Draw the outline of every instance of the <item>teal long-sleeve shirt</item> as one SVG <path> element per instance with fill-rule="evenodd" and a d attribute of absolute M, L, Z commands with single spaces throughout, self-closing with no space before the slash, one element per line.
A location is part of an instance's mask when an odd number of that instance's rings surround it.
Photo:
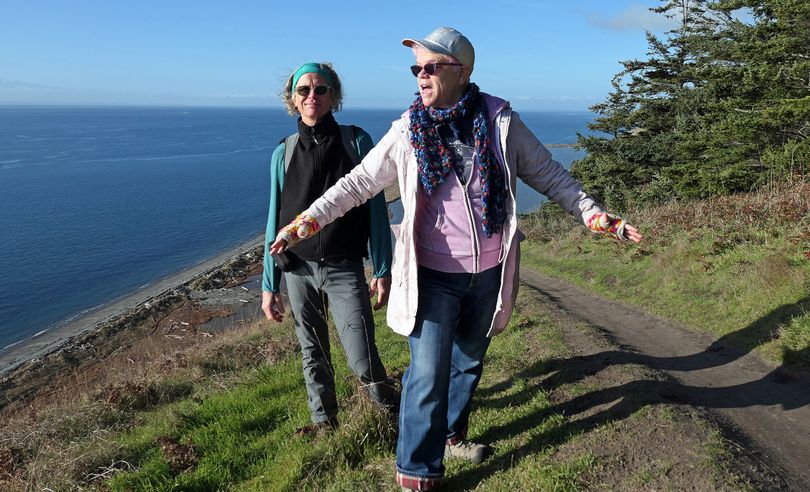
<path fill-rule="evenodd" d="M 273 152 L 270 165 L 270 197 L 264 251 L 262 290 L 270 292 L 279 292 L 281 272 L 275 264 L 268 252 L 269 245 L 274 242 L 277 234 L 282 190 L 284 185 L 285 169 L 285 146 L 283 142 Z M 375 278 L 390 276 L 392 252 L 390 234 L 390 226 L 384 194 L 382 192 L 369 200 L 370 210 L 370 252 Z M 361 160 L 374 146 L 372 139 L 363 129 L 357 129 L 356 136 L 356 142 Z M 346 151 L 352 152 L 353 148 Z"/>

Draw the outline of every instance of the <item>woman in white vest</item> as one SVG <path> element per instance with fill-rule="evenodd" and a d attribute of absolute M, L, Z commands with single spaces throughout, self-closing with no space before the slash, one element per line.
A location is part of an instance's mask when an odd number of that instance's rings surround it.
<path fill-rule="evenodd" d="M 387 322 L 396 332 L 407 335 L 412 359 L 403 379 L 396 466 L 397 483 L 405 489 L 428 490 L 440 486 L 444 472 L 444 456 L 483 462 L 491 448 L 466 439 L 471 399 L 479 381 L 490 338 L 506 328 L 517 295 L 519 243 L 523 236 L 517 228 L 515 192 L 518 178 L 563 207 L 593 231 L 636 242 L 643 238 L 638 231 L 620 218 L 610 215 L 592 199 L 526 127 L 507 101 L 481 92 L 470 80 L 475 60 L 474 48 L 467 38 L 452 28 L 439 28 L 423 39 L 404 39 L 403 44 L 412 48 L 417 63 L 411 67 L 419 92 L 414 102 L 359 165 L 281 231 L 270 251 L 279 252 L 312 234 L 397 180 L 405 213 L 396 234 L 392 289 L 387 315 Z"/>

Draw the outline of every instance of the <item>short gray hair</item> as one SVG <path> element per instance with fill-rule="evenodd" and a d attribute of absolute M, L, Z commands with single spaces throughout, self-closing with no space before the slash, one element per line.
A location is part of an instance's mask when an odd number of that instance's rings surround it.
<path fill-rule="evenodd" d="M 434 52 L 428 49 L 421 45 L 415 44 L 411 47 L 412 52 L 414 56 L 418 56 L 423 53 L 430 54 L 434 55 L 436 59 L 440 62 L 447 63 L 460 63 L 455 57 L 446 54 Z"/>
<path fill-rule="evenodd" d="M 332 78 L 331 91 L 332 101 L 331 112 L 338 112 L 342 107 L 342 98 L 343 98 L 341 82 L 331 63 L 327 62 L 322 62 L 318 64 L 321 70 L 328 72 Z M 293 76 L 295 75 L 296 69 L 289 76 L 280 95 L 288 113 L 293 116 L 300 114 L 295 105 L 292 83 Z"/>

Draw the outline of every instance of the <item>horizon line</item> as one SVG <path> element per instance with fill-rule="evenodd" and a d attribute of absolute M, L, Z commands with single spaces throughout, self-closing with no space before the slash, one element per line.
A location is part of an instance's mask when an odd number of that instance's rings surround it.
<path fill-rule="evenodd" d="M 22 107 L 57 108 L 108 108 L 112 107 L 123 108 L 152 108 L 157 109 L 161 108 L 208 109 L 231 109 L 278 110 L 286 113 L 286 109 L 280 105 L 232 105 L 210 104 L 148 104 L 126 103 L 46 103 L 26 102 L 12 103 L 0 102 L 0 108 Z M 383 106 L 344 106 L 340 111 L 351 110 L 384 110 L 403 111 L 403 107 Z M 520 112 L 578 112 L 596 114 L 588 109 L 556 109 L 524 109 Z"/>

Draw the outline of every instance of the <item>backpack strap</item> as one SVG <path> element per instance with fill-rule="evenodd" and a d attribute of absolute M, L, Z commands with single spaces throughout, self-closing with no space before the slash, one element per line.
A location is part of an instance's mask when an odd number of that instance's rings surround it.
<path fill-rule="evenodd" d="M 357 142 L 356 142 L 354 126 L 339 125 L 342 143 L 344 147 L 347 151 L 351 159 L 354 166 L 357 166 L 361 161 L 359 149 Z M 349 151 L 350 148 L 354 151 Z"/>
<path fill-rule="evenodd" d="M 291 162 L 292 156 L 298 141 L 299 137 L 299 133 L 294 133 L 286 138 L 284 142 L 285 146 L 285 156 L 284 165 L 285 175 L 287 171 Z"/>

